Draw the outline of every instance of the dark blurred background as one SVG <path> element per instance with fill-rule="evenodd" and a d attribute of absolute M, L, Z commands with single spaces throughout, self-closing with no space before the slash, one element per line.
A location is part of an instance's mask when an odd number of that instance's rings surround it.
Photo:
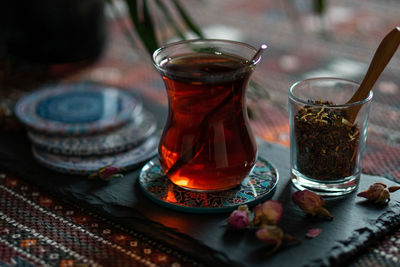
<path fill-rule="evenodd" d="M 0 97 L 11 112 L 13 103 L 27 91 L 35 90 L 45 83 L 56 82 L 72 82 L 88 80 L 135 90 L 150 100 L 162 105 L 167 105 L 165 90 L 161 80 L 151 63 L 149 52 L 157 46 L 183 38 L 196 38 L 200 35 L 193 30 L 177 8 L 177 2 L 205 37 L 238 40 L 257 46 L 266 42 L 269 46 L 253 76 L 253 83 L 248 93 L 248 105 L 251 111 L 252 127 L 257 136 L 267 141 L 289 146 L 289 129 L 287 109 L 287 91 L 291 84 L 304 78 L 320 76 L 336 76 L 361 82 L 378 44 L 388 32 L 400 24 L 400 2 L 396 0 L 289 0 L 278 1 L 268 0 L 239 1 L 233 0 L 215 1 L 209 0 L 161 1 L 149 0 L 145 1 L 115 0 L 107 2 L 103 0 L 70 0 L 14 1 L 9 0 L 0 2 Z M 368 137 L 368 147 L 364 163 L 364 173 L 382 175 L 400 182 L 400 74 L 400 53 L 397 52 L 374 87 L 374 101 L 372 106 Z M 5 115 L 0 106 L 0 117 Z M 143 12 L 144 6 L 149 13 Z"/>

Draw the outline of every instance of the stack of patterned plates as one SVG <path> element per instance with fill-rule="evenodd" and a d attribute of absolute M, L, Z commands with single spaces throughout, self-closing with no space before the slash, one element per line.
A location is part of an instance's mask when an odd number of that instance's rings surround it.
<path fill-rule="evenodd" d="M 141 99 L 139 95 L 123 91 L 113 87 L 108 87 L 96 84 L 85 83 L 49 86 L 25 96 L 18 101 L 15 112 L 20 121 L 28 127 L 28 135 L 32 143 L 33 156 L 43 165 L 63 173 L 86 175 L 95 172 L 100 168 L 109 165 L 117 166 L 126 170 L 136 167 L 147 161 L 156 154 L 158 143 L 158 138 L 155 134 L 156 130 L 156 121 L 152 114 L 143 109 Z"/>

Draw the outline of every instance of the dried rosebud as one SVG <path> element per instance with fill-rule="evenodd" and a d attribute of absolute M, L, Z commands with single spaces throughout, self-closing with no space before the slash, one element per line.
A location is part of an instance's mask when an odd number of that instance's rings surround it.
<path fill-rule="evenodd" d="M 283 209 L 282 208 L 282 204 L 277 201 L 273 200 L 269 200 L 265 202 L 256 206 L 253 210 L 254 214 L 254 218 L 253 223 L 256 225 L 260 224 L 263 225 L 267 224 L 270 225 L 276 225 L 280 221 L 282 214 Z"/>
<path fill-rule="evenodd" d="M 367 200 L 375 201 L 380 198 L 381 195 L 385 190 L 387 186 L 385 184 L 381 183 L 375 183 L 371 185 L 370 185 L 368 189 L 364 191 L 357 194 L 357 196 L 363 197 L 369 199 Z"/>
<path fill-rule="evenodd" d="M 261 241 L 265 243 L 277 246 L 279 246 L 282 244 L 283 240 L 284 233 L 282 229 L 275 225 L 264 225 L 258 229 L 256 233 L 256 237 Z"/>
<path fill-rule="evenodd" d="M 357 194 L 357 196 L 367 198 L 368 200 L 378 204 L 387 204 L 390 200 L 390 192 L 394 192 L 400 189 L 400 187 L 398 186 L 392 186 L 388 188 L 387 188 L 386 184 L 382 183 L 374 183 L 366 190 Z"/>
<path fill-rule="evenodd" d="M 256 237 L 261 241 L 267 244 L 273 245 L 275 247 L 269 252 L 272 253 L 278 249 L 283 244 L 281 243 L 292 242 L 301 243 L 301 240 L 298 239 L 290 235 L 284 233 L 282 229 L 275 225 L 264 225 L 259 228 L 256 233 Z"/>
<path fill-rule="evenodd" d="M 239 206 L 238 209 L 232 212 L 228 219 L 228 227 L 233 228 L 231 229 L 241 230 L 246 228 L 249 224 L 249 216 L 250 212 L 249 211 L 247 205 L 241 205 L 243 206 Z"/>
<path fill-rule="evenodd" d="M 319 215 L 324 217 L 328 219 L 333 219 L 333 217 L 329 212 L 329 211 L 322 206 L 326 203 L 325 202 L 322 197 L 308 190 L 304 190 L 302 191 L 298 191 L 292 194 L 292 198 L 293 202 L 297 205 L 307 214 L 309 214 L 313 216 Z"/>
<path fill-rule="evenodd" d="M 314 238 L 318 236 L 322 233 L 322 229 L 316 228 L 312 228 L 314 229 L 310 229 L 306 234 L 306 237 L 309 238 Z"/>
<path fill-rule="evenodd" d="M 89 175 L 89 179 L 98 178 L 107 181 L 113 178 L 120 177 L 124 176 L 120 173 L 118 173 L 122 170 L 117 166 L 109 165 L 106 166 L 101 168 L 95 173 L 93 173 Z"/>
<path fill-rule="evenodd" d="M 400 189 L 400 186 L 392 186 L 388 188 L 389 193 L 390 192 L 394 192 Z"/>

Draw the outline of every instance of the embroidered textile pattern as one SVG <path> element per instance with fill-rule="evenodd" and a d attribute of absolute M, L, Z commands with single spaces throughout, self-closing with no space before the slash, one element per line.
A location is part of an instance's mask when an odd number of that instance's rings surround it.
<path fill-rule="evenodd" d="M 138 233 L 115 224 L 95 214 L 67 202 L 57 199 L 33 186 L 27 184 L 18 178 L 0 174 L 0 266 L 122 266 L 198 266 L 199 264 L 177 252 Z"/>

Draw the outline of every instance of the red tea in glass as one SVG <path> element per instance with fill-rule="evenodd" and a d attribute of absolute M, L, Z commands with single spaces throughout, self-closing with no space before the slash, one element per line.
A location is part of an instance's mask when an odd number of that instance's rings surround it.
<path fill-rule="evenodd" d="M 247 85 L 254 66 L 249 61 L 256 52 L 254 48 L 242 43 L 218 40 L 193 40 L 180 42 L 163 47 L 156 51 L 153 57 L 155 65 L 162 76 L 168 93 L 169 107 L 168 117 L 159 146 L 159 158 L 163 171 L 174 184 L 187 189 L 201 191 L 214 191 L 230 189 L 240 184 L 254 166 L 257 155 L 257 146 L 249 124 L 246 107 L 245 94 Z"/>

